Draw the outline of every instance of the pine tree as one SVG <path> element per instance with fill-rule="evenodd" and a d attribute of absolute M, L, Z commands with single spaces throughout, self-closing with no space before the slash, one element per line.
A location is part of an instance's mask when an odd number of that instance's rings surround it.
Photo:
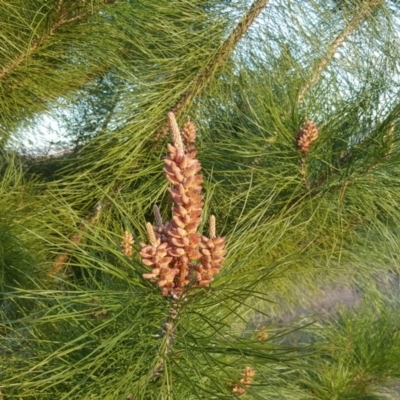
<path fill-rule="evenodd" d="M 206 399 L 228 398 L 281 399 L 365 399 L 394 398 L 400 352 L 398 288 L 399 167 L 398 128 L 398 3 L 389 0 L 327 1 L 234 1 L 53 1 L 22 0 L 1 3 L 0 31 L 4 40 L 0 55 L 0 125 L 4 144 L 33 123 L 40 112 L 65 115 L 73 149 L 63 169 L 50 177 L 24 170 L 5 147 L 3 161 L 1 244 L 0 399 Z M 326 309 L 323 297 L 336 291 L 351 293 L 352 307 Z M 52 167 L 51 158 L 39 161 Z"/>

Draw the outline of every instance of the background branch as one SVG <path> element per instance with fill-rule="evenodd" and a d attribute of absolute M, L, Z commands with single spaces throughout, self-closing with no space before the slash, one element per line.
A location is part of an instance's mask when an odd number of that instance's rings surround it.
<path fill-rule="evenodd" d="M 61 13 L 62 1 L 58 5 L 56 13 L 58 16 L 58 18 L 53 25 L 49 29 L 47 34 L 43 35 L 38 39 L 32 42 L 31 46 L 22 54 L 7 66 L 3 67 L 3 68 L 0 72 L 0 79 L 4 78 L 15 70 L 19 66 L 28 59 L 43 45 L 50 39 L 59 28 L 65 25 L 78 21 L 91 14 L 91 11 L 83 12 L 72 17 L 68 19 L 68 13 L 66 12 Z"/>
<path fill-rule="evenodd" d="M 207 66 L 199 74 L 193 83 L 181 97 L 177 103 L 173 106 L 171 110 L 178 120 L 184 113 L 187 108 L 193 101 L 195 97 L 199 95 L 215 75 L 215 74 L 228 58 L 231 53 L 239 41 L 248 30 L 252 24 L 269 2 L 269 0 L 256 0 L 252 5 L 249 10 L 221 46 Z M 157 133 L 156 137 L 158 138 L 167 136 L 168 130 L 168 124 L 165 122 Z"/>
<path fill-rule="evenodd" d="M 298 104 L 302 101 L 312 87 L 316 84 L 322 73 L 333 58 L 339 47 L 343 45 L 348 36 L 354 32 L 362 21 L 364 20 L 371 11 L 381 3 L 381 0 L 369 0 L 362 4 L 361 8 L 350 21 L 343 30 L 329 46 L 325 55 L 320 60 L 316 68 L 314 68 L 310 78 L 300 91 L 298 97 Z"/>

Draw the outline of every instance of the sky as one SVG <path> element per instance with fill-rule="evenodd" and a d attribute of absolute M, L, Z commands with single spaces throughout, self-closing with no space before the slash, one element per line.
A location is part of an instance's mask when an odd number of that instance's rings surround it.
<path fill-rule="evenodd" d="M 32 125 L 24 128 L 19 132 L 10 145 L 14 149 L 20 152 L 32 154 L 44 154 L 48 155 L 57 153 L 61 150 L 57 144 L 61 140 L 65 140 L 66 133 L 65 129 L 56 118 L 51 115 L 51 111 L 47 113 L 40 115 Z"/>

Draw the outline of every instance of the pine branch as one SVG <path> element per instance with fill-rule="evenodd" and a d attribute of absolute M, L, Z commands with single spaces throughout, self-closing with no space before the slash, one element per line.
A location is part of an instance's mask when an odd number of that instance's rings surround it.
<path fill-rule="evenodd" d="M 215 75 L 215 74 L 228 58 L 239 41 L 244 35 L 261 12 L 266 7 L 270 0 L 256 0 L 229 36 L 223 43 L 210 62 L 199 74 L 192 84 L 180 98 L 177 103 L 171 110 L 178 120 L 180 118 L 187 108 L 192 102 L 204 89 Z M 156 137 L 161 138 L 166 136 L 168 132 L 168 123 L 164 123 L 157 133 Z"/>
<path fill-rule="evenodd" d="M 381 0 L 369 0 L 364 3 L 359 11 L 350 21 L 341 32 L 329 46 L 326 53 L 312 73 L 311 77 L 299 92 L 298 99 L 298 104 L 302 101 L 311 88 L 316 84 L 322 73 L 333 58 L 337 51 L 343 44 L 348 37 L 355 31 L 360 24 L 374 8 L 381 4 Z"/>
<path fill-rule="evenodd" d="M 39 38 L 31 43 L 31 46 L 27 50 L 27 51 L 19 56 L 7 66 L 3 67 L 3 68 L 0 72 L 0 79 L 2 79 L 11 73 L 23 63 L 33 56 L 39 48 L 44 46 L 48 41 L 56 32 L 59 28 L 63 26 L 80 20 L 92 14 L 92 10 L 86 10 L 72 17 L 69 16 L 67 11 L 62 12 L 62 5 L 64 1 L 60 0 L 57 6 L 56 11 L 57 19 L 50 28 L 47 33 L 43 35 Z"/>

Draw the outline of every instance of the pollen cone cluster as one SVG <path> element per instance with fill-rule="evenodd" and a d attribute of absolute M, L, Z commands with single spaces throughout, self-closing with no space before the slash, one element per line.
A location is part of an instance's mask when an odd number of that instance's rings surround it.
<path fill-rule="evenodd" d="M 246 389 L 242 386 L 249 386 L 253 383 L 253 379 L 255 375 L 255 371 L 252 367 L 248 366 L 246 366 L 243 371 L 242 374 L 243 377 L 240 380 L 240 381 L 242 385 L 236 384 L 232 387 L 232 392 L 240 395 L 246 393 Z"/>
<path fill-rule="evenodd" d="M 318 132 L 319 134 L 318 128 L 315 123 L 306 119 L 305 123 L 303 125 L 299 130 L 296 135 L 297 144 L 299 148 L 303 153 L 307 153 L 309 150 L 311 143 L 317 139 L 318 137 Z"/>
<path fill-rule="evenodd" d="M 266 333 L 266 328 L 265 326 L 261 326 L 258 331 L 257 334 L 257 339 L 260 341 L 265 341 L 267 340 L 269 336 L 267 332 Z"/>
<path fill-rule="evenodd" d="M 186 285 L 207 287 L 213 281 L 213 277 L 219 270 L 226 254 L 225 245 L 225 238 L 215 236 L 215 217 L 210 217 L 210 238 L 200 235 L 197 231 L 200 224 L 203 205 L 202 184 L 201 165 L 196 158 L 196 151 L 194 144 L 196 131 L 193 123 L 188 120 L 181 135 L 173 113 L 168 113 L 168 120 L 173 140 L 173 145 L 168 144 L 169 155 L 164 159 L 164 174 L 171 185 L 168 189 L 173 206 L 172 211 L 172 219 L 164 224 L 157 206 L 153 207 L 156 225 L 147 224 L 147 231 L 150 244 L 142 244 L 140 253 L 143 264 L 152 268 L 151 272 L 142 275 L 145 279 L 149 279 L 160 287 L 163 295 L 177 298 L 181 296 Z"/>

